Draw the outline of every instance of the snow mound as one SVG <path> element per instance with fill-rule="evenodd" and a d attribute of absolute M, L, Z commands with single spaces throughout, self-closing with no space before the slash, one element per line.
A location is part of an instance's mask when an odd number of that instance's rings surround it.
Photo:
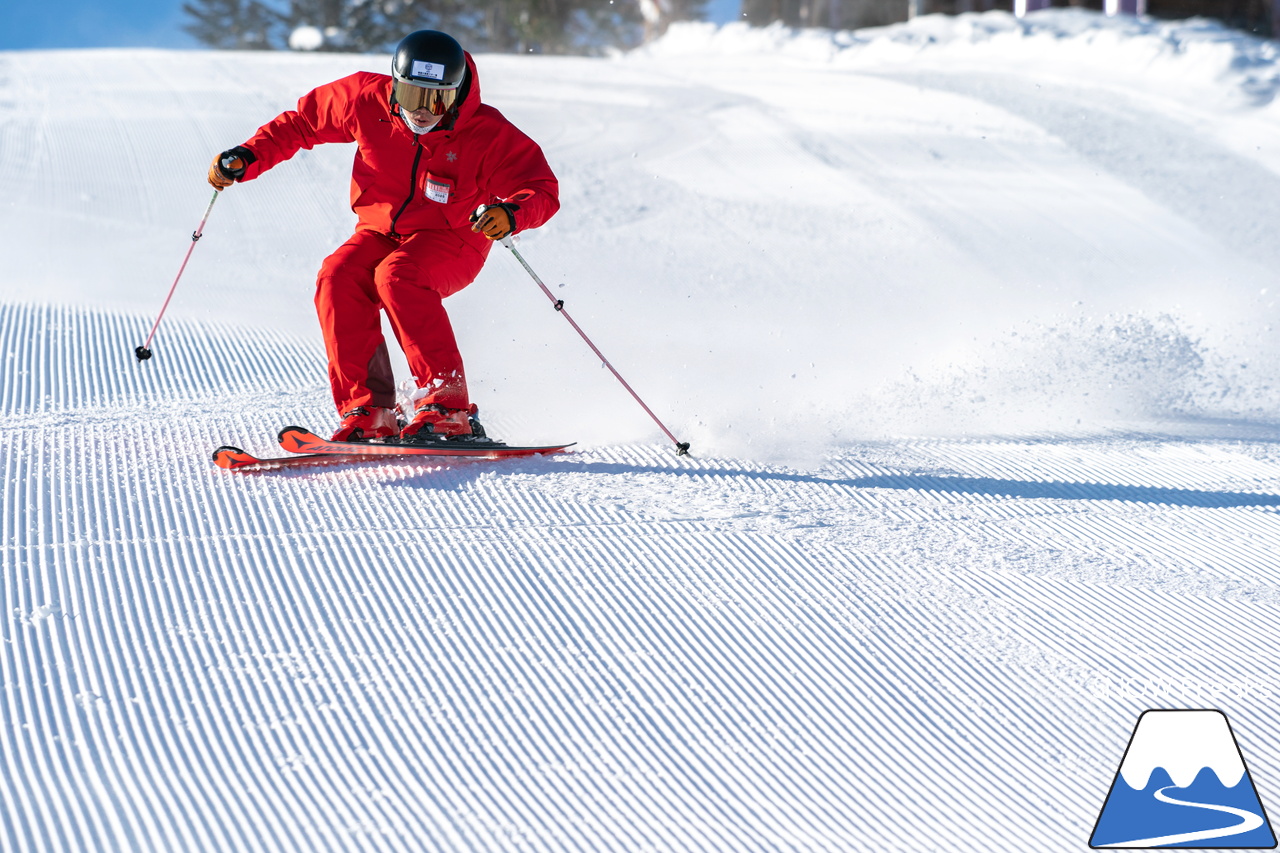
<path fill-rule="evenodd" d="M 769 56 L 849 67 L 865 67 L 886 63 L 996 59 L 1004 64 L 1033 61 L 1039 64 L 1069 65 L 1107 75 L 1154 75 L 1200 83 L 1230 81 L 1258 105 L 1270 103 L 1280 89 L 1280 43 L 1236 30 L 1210 19 L 1162 20 L 1129 16 L 1109 17 L 1099 12 L 1081 9 L 1047 9 L 1018 18 L 1005 11 L 923 16 L 904 23 L 852 31 L 789 28 L 779 24 L 757 29 L 740 22 L 718 25 L 691 21 L 673 25 L 662 38 L 638 50 L 651 57 Z"/>

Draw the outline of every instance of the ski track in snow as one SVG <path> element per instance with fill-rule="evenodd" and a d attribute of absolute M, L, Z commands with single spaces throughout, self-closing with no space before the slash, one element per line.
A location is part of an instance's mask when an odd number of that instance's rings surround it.
<path fill-rule="evenodd" d="M 1217 441 L 1152 442 L 1147 438 L 894 442 L 855 446 L 814 473 L 721 458 L 679 459 L 660 446 L 605 447 L 514 463 L 347 465 L 268 474 L 225 473 L 209 466 L 205 452 L 229 436 L 268 437 L 290 410 L 279 399 L 254 413 L 219 411 L 228 331 L 186 323 L 168 327 L 167 349 L 187 355 L 139 366 L 122 361 L 142 319 L 34 307 L 3 312 L 9 389 L 26 364 L 63 376 L 62 397 L 38 390 L 4 398 L 3 651 L 6 846 L 13 850 L 490 849 L 952 849 L 1034 842 L 1039 849 L 1073 849 L 1087 833 L 1131 718 L 1143 699 L 1108 696 L 1100 684 L 1152 673 L 1224 686 L 1254 682 L 1274 661 L 1280 468 L 1266 446 Z M 225 380 L 267 386 L 283 375 L 303 382 L 316 357 L 282 342 L 258 341 Z M 1254 684 L 1252 696 L 1225 697 L 1263 743 L 1271 684 Z M 73 419 L 69 413 L 96 400 L 116 417 Z M 158 412 L 122 403 L 151 395 L 171 401 Z M 1150 638 L 1177 636 L 1176 667 Z"/>
<path fill-rule="evenodd" d="M 1265 804 L 1280 774 L 1275 624 L 1280 617 L 1280 434 L 1268 420 L 1170 419 L 1005 437 L 838 439 L 807 467 L 701 447 L 680 459 L 663 443 L 592 441 L 550 458 L 335 464 L 270 472 L 221 472 L 208 454 L 225 442 L 269 454 L 281 425 L 330 426 L 322 352 L 313 333 L 276 319 L 304 299 L 317 248 L 345 236 L 326 196 L 302 188 L 342 181 L 343 157 L 315 154 L 221 207 L 203 256 L 145 364 L 132 359 L 178 256 L 165 201 L 191 178 L 170 163 L 150 182 L 64 173 L 101 142 L 56 126 L 35 54 L 0 57 L 0 127 L 0 171 L 24 215 L 3 214 L 19 240 L 49 218 L 87 230 L 78 258 L 120 248 L 129 269 L 64 280 L 44 266 L 18 262 L 18 294 L 0 307 L 0 813 L 0 851 L 761 851 L 1080 850 L 1086 843 L 1134 722 L 1146 707 L 1217 707 L 1230 715 Z M 698 305 L 672 323 L 708 324 L 708 360 L 679 370 L 689 399 L 759 395 L 773 374 L 699 379 L 759 359 L 706 321 L 745 307 L 783 323 L 832 312 L 842 333 L 862 302 L 834 303 L 845 283 L 790 306 L 749 306 L 786 268 L 779 259 L 690 255 L 684 223 L 719 215 L 745 233 L 768 224 L 773 199 L 744 192 L 757 142 L 798 168 L 815 161 L 849 193 L 880 192 L 902 207 L 859 206 L 859 227 L 903 241 L 876 264 L 936 250 L 940 271 L 972 251 L 992 267 L 1035 268 L 1039 254 L 962 246 L 964 182 L 992 179 L 963 165 L 943 183 L 918 180 L 942 156 L 990 169 L 977 135 L 1017 112 L 1001 132 L 1038 144 L 1041 160 L 1007 167 L 1044 193 L 1074 180 L 1076 201 L 1106 189 L 1131 200 L 1118 152 L 1058 123 L 1030 94 L 980 68 L 965 81 L 891 66 L 864 85 L 890 102 L 914 88 L 948 89 L 946 129 L 894 161 L 894 134 L 850 137 L 841 117 L 824 129 L 796 113 L 764 129 L 740 82 L 690 87 L 668 66 L 655 95 L 642 58 L 603 66 L 539 63 L 554 95 L 600 123 L 545 134 L 568 167 L 565 244 L 598 215 L 604 236 L 587 245 L 625 278 L 654 248 L 632 234 L 659 219 L 664 264 L 733 273 L 736 290 L 699 278 Z M 107 70 L 179 110 L 238 91 L 262 121 L 349 57 L 199 55 L 192 66 L 149 51 L 101 54 Z M 195 138 L 211 152 L 248 130 L 216 107 L 170 122 L 136 117 L 126 87 L 105 103 L 101 137 L 117 140 L 131 176 Z M 666 139 L 634 110 L 687 95 L 727 152 L 721 181 L 701 137 Z M 658 327 L 654 309 L 622 285 L 619 294 L 571 293 L 607 337 L 611 315 Z M 1064 230 L 1138 269 L 1150 263 L 1132 218 L 1122 239 L 1079 220 Z M 492 433 L 524 439 L 535 391 L 514 398 L 494 379 Z M 1187 242 L 1224 204 L 1213 198 L 1187 220 L 1161 220 L 1186 257 L 1210 268 L 1212 242 Z M 998 233 L 1037 202 L 1031 191 L 1007 208 L 994 203 L 969 222 Z M 528 87 L 515 58 L 491 58 L 497 92 Z M 569 372 L 583 420 L 615 403 Z M 590 148 L 590 137 L 612 135 L 648 159 L 626 172 L 614 147 Z M 510 336 L 477 323 L 459 311 L 497 362 Z M 574 70 L 601 66 L 623 90 L 602 94 Z M 273 245 L 284 212 L 315 225 Z M 1226 157 L 1214 164 L 1235 180 L 1262 166 Z M 793 398 L 771 386 L 747 417 Z M 1163 150 L 1178 149 L 1177 123 L 1160 124 Z M 1232 261 L 1232 280 L 1253 287 L 1255 269 Z M 526 308 L 504 296 L 502 329 Z M 850 351 L 830 343 L 829 360 L 848 369 Z M 1092 185 L 1084 160 L 1115 170 Z M 634 430 L 630 407 L 605 432 Z M 1210 172 L 1177 191 L 1203 196 Z M 679 335 L 645 342 L 679 351 Z M 836 230 L 804 238 L 832 246 Z"/>

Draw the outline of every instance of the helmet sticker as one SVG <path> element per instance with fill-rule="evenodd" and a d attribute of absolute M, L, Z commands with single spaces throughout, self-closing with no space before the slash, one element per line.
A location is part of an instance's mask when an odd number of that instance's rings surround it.
<path fill-rule="evenodd" d="M 424 78 L 443 81 L 446 69 L 446 65 L 420 60 L 413 60 L 412 64 L 412 68 L 410 76 L 416 78 Z"/>

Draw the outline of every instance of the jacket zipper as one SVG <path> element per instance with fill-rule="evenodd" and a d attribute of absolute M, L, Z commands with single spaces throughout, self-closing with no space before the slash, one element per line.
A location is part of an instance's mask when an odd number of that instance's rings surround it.
<path fill-rule="evenodd" d="M 397 238 L 401 236 L 396 231 L 396 225 L 400 217 L 413 199 L 416 193 L 416 175 L 423 149 L 421 144 L 415 139 L 416 152 L 412 167 L 409 194 L 392 219 L 391 224 L 390 236 Z"/>

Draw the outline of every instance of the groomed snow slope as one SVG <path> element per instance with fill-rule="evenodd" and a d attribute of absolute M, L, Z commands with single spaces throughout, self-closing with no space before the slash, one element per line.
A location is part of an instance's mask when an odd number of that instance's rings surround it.
<path fill-rule="evenodd" d="M 147 364 L 133 361 L 209 196 L 205 163 L 318 83 L 386 62 L 378 57 L 135 51 L 0 53 L 0 232 L 4 237 L 0 404 L 0 849 L 19 851 L 1082 850 L 1139 713 L 1147 707 L 1215 707 L 1228 713 L 1265 806 L 1280 796 L 1276 621 L 1280 618 L 1280 353 L 1274 341 L 1280 181 L 1276 48 L 1200 22 L 1166 25 L 1055 11 L 1020 22 L 996 12 L 843 35 L 685 27 L 644 52 L 609 60 L 479 57 L 489 99 L 544 145 L 563 182 L 564 211 L 520 247 L 604 350 L 695 453 L 679 459 L 508 256 L 496 252 L 479 282 L 450 301 L 487 426 L 513 441 L 579 439 L 574 453 L 514 462 L 350 464 L 251 475 L 213 469 L 207 453 L 224 442 L 267 453 L 281 424 L 332 425 L 310 295 L 315 267 L 352 227 L 345 205 L 349 148 L 322 147 L 220 197 Z M 67 88 L 65 68 L 91 68 Z"/>

